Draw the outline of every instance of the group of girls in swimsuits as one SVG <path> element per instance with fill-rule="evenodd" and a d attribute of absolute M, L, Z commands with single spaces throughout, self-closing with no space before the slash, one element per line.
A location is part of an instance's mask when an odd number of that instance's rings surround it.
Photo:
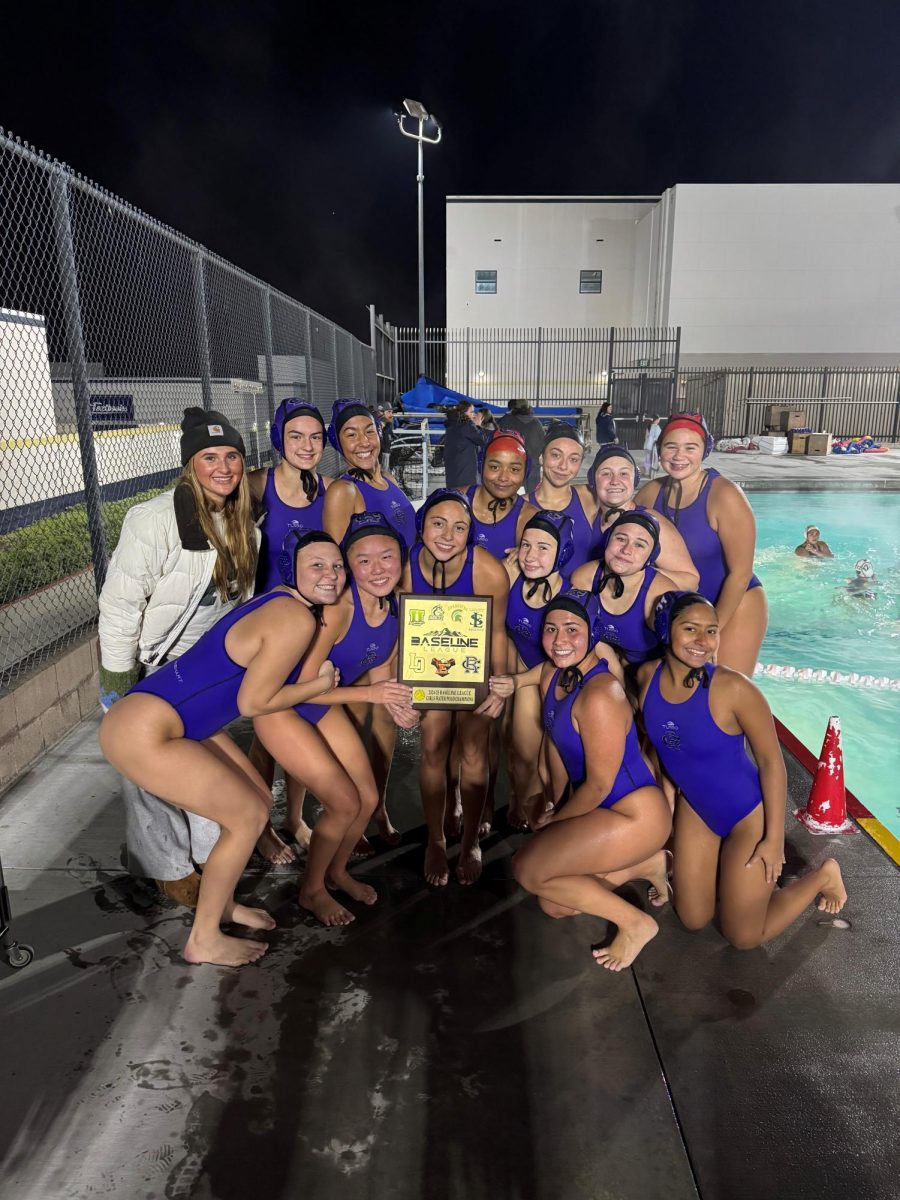
<path fill-rule="evenodd" d="M 449 883 L 448 836 L 462 832 L 454 872 L 462 885 L 481 876 L 480 838 L 489 830 L 501 740 L 505 744 L 511 787 L 510 822 L 534 832 L 513 860 L 517 879 L 555 917 L 584 912 L 606 917 L 619 931 L 597 960 L 613 971 L 626 967 L 657 930 L 655 920 L 614 892 L 627 879 L 648 879 L 652 905 L 665 904 L 671 889 L 684 924 L 699 929 L 719 909 L 722 931 L 736 946 L 756 945 L 783 929 L 817 893 L 831 912 L 846 898 L 833 861 L 779 892 L 775 886 L 783 861 L 784 770 L 769 709 L 749 679 L 766 626 L 765 597 L 753 570 L 754 517 L 738 488 L 701 464 L 712 444 L 699 414 L 675 414 L 658 439 L 664 479 L 642 489 L 635 461 L 620 445 L 599 448 L 585 486 L 576 484 L 585 449 L 575 426 L 556 422 L 545 433 L 540 484 L 528 498 L 520 495 L 530 462 L 520 436 L 499 430 L 480 452 L 480 484 L 465 491 L 438 488 L 416 512 L 397 484 L 381 470 L 376 420 L 358 400 L 336 401 L 328 428 L 314 405 L 287 399 L 276 413 L 271 435 L 280 465 L 250 476 L 251 491 L 263 510 L 257 595 L 225 616 L 187 652 L 146 678 L 110 709 L 100 729 L 103 752 L 123 775 L 175 805 L 217 821 L 223 831 L 203 870 L 195 921 L 184 953 L 188 961 L 239 965 L 262 956 L 265 942 L 223 933 L 225 923 L 271 929 L 268 914 L 234 903 L 233 889 L 269 817 L 274 764 L 287 777 L 287 835 L 308 848 L 299 902 L 326 925 L 347 925 L 354 917 L 334 893 L 371 905 L 378 894 L 347 870 L 372 818 L 389 844 L 399 839 L 386 809 L 386 790 L 397 727 L 420 729 L 420 787 L 428 835 L 424 874 L 433 887 Z M 397 676 L 397 592 L 492 596 L 491 691 L 475 712 L 415 711 Z M 255 741 L 248 758 L 223 730 L 238 715 L 252 718 Z M 327 439 L 348 465 L 334 481 L 317 473 Z M 302 819 L 307 786 L 322 805 L 312 830 Z M 674 872 L 667 868 L 675 802 Z"/>

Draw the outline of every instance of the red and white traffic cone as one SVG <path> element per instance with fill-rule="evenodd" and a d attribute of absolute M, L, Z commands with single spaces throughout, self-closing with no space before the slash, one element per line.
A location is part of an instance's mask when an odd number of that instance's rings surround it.
<path fill-rule="evenodd" d="M 794 814 L 812 834 L 829 834 L 856 833 L 857 827 L 847 816 L 846 795 L 843 765 L 840 717 L 830 717 L 806 809 L 795 810 Z"/>

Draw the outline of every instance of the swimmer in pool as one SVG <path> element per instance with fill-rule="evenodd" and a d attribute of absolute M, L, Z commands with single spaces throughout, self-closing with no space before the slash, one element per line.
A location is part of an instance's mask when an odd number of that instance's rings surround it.
<path fill-rule="evenodd" d="M 834 554 L 829 546 L 820 536 L 820 529 L 813 524 L 806 527 L 804 543 L 795 548 L 794 554 L 799 557 L 820 559 L 833 558 Z"/>
<path fill-rule="evenodd" d="M 868 559 L 862 558 L 855 563 L 855 576 L 847 581 L 845 591 L 856 598 L 868 600 L 874 600 L 876 596 L 874 588 L 879 584 L 874 568 Z"/>

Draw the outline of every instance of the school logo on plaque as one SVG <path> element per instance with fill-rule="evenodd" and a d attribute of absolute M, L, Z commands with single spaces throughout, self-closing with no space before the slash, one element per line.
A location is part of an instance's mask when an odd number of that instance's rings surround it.
<path fill-rule="evenodd" d="M 422 709 L 474 709 L 487 698 L 490 667 L 491 597 L 457 596 L 436 603 L 434 596 L 410 594 L 400 597 L 399 682 L 411 687 L 414 707 Z"/>

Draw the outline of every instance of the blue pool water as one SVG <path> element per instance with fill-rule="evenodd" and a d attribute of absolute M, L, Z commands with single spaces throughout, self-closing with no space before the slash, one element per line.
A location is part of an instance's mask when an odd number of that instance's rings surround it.
<path fill-rule="evenodd" d="M 769 628 L 760 656 L 760 662 L 900 678 L 900 494 L 863 492 L 747 492 L 758 526 L 755 568 L 767 591 L 770 608 Z M 900 692 L 855 688 L 847 685 L 783 680 L 757 675 L 756 679 L 777 716 L 809 749 L 818 754 L 830 714 L 841 716 L 847 787 L 900 839 Z M 879 583 L 874 601 L 850 598 L 843 586 L 854 574 L 854 563 L 865 556 L 873 563 Z M 836 558 L 821 562 L 797 558 L 792 550 L 804 540 L 806 525 L 817 523 Z"/>

